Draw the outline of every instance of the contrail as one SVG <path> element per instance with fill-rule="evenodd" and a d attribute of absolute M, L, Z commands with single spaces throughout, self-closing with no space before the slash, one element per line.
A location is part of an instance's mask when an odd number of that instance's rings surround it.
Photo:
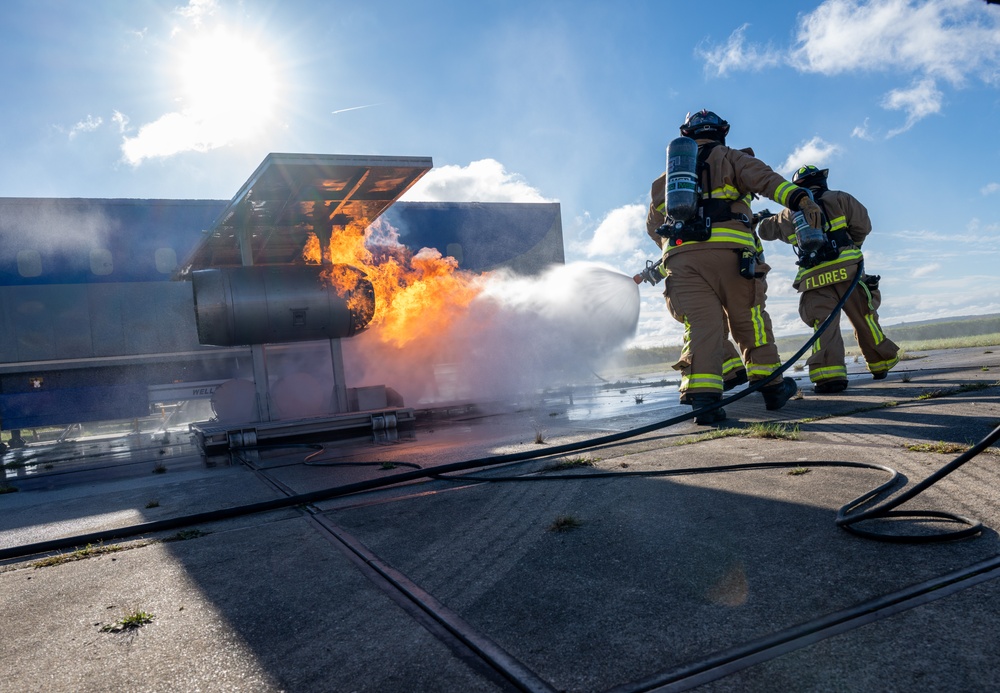
<path fill-rule="evenodd" d="M 383 104 L 377 103 L 376 104 L 372 104 L 353 107 L 346 108 L 335 110 L 330 113 L 337 114 L 350 111 L 382 105 Z"/>

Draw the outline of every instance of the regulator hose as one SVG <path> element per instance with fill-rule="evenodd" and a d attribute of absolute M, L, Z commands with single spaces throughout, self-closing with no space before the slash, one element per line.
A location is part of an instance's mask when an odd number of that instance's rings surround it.
<path fill-rule="evenodd" d="M 706 407 L 633 429 L 550 447 L 543 450 L 532 450 L 489 456 L 393 474 L 387 476 L 269 500 L 73 536 L 0 549 L 0 560 L 4 560 L 98 543 L 308 504 L 427 478 L 447 478 L 451 473 L 560 455 L 606 445 L 666 428 L 745 397 L 761 388 L 791 367 L 833 322 L 863 275 L 863 263 L 858 263 L 856 274 L 846 292 L 828 317 L 798 351 L 771 374 L 746 388 Z M 851 515 L 852 511 L 880 498 L 897 486 L 901 478 L 897 472 L 881 465 L 845 462 L 817 462 L 815 466 L 841 466 L 882 470 L 893 475 L 890 480 L 840 508 L 836 520 L 836 525 L 860 537 L 889 541 L 923 542 L 962 538 L 981 532 L 982 525 L 957 515 L 932 511 L 910 512 L 893 510 L 960 466 L 1000 438 L 1000 425 L 989 436 L 941 470 L 896 499 Z M 924 518 L 957 522 L 968 525 L 966 529 L 944 534 L 907 537 L 880 534 L 855 527 L 858 522 L 893 517 Z M 700 469 L 670 470 L 654 473 L 659 475 L 707 473 L 793 466 L 792 463 L 754 463 Z M 607 472 L 590 476 L 649 476 L 655 472 Z M 586 477 L 580 473 L 556 477 L 517 477 L 523 481 L 545 478 L 573 479 Z M 491 480 L 483 477 L 465 477 L 481 481 Z M 313 453 L 306 460 L 311 460 L 318 453 Z"/>

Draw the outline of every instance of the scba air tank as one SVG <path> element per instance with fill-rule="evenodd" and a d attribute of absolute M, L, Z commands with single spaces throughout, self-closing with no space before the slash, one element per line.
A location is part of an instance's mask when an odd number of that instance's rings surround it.
<path fill-rule="evenodd" d="M 795 227 L 796 244 L 801 251 L 808 255 L 818 251 L 823 247 L 826 242 L 826 237 L 822 230 L 811 227 L 801 211 L 796 211 L 793 216 Z M 809 192 L 810 199 L 814 198 Z"/>
<path fill-rule="evenodd" d="M 697 214 L 699 197 L 697 171 L 698 144 L 692 138 L 680 136 L 669 142 L 667 149 L 667 170 L 666 203 L 667 216 L 676 221 L 688 221 L 694 219 Z"/>

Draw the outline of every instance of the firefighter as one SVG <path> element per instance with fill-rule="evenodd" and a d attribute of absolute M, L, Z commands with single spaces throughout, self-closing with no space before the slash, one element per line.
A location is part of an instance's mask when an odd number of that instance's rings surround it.
<path fill-rule="evenodd" d="M 712 111 L 704 110 L 689 115 L 680 127 L 680 134 L 697 142 L 698 213 L 693 222 L 680 225 L 667 223 L 666 172 L 653 182 L 646 230 L 664 235 L 663 260 L 658 267 L 666 282 L 665 294 L 670 314 L 685 326 L 685 342 L 691 363 L 680 362 L 674 366 L 682 372 L 680 400 L 698 410 L 720 400 L 724 389 L 723 370 L 727 326 L 741 350 L 750 383 L 768 377 L 781 365 L 768 314 L 765 309 L 767 265 L 763 262 L 761 245 L 751 226 L 750 200 L 753 194 L 763 195 L 819 223 L 823 215 L 806 190 L 793 185 L 752 154 L 752 150 L 739 150 L 725 146 L 730 124 Z M 770 383 L 761 390 L 767 410 L 780 409 L 798 390 L 792 377 Z M 719 408 L 696 416 L 697 424 L 711 424 L 725 419 L 725 412 Z"/>
<path fill-rule="evenodd" d="M 760 237 L 766 240 L 779 240 L 794 245 L 798 258 L 799 269 L 792 285 L 800 292 L 799 312 L 801 319 L 815 330 L 831 313 L 852 281 L 863 258 L 861 247 L 872 228 L 867 208 L 849 193 L 827 188 L 829 170 L 806 164 L 793 175 L 793 183 L 809 190 L 825 216 L 823 226 L 812 227 L 824 231 L 819 249 L 806 253 L 798 245 L 794 215 L 787 209 L 776 215 L 763 218 L 756 227 Z M 898 346 L 886 337 L 880 326 L 877 311 L 881 301 L 878 275 L 864 275 L 843 308 L 851 324 L 868 369 L 876 380 L 884 379 L 898 361 Z M 845 390 L 848 384 L 845 362 L 845 349 L 838 315 L 815 343 L 807 364 L 814 391 L 818 393 L 836 393 Z"/>
<path fill-rule="evenodd" d="M 747 371 L 738 350 L 729 337 L 727 327 L 724 339 L 723 376 L 723 390 L 728 391 L 740 385 L 748 382 Z M 689 365 L 691 361 L 689 340 L 685 339 L 679 361 L 673 367 L 678 370 Z M 647 233 L 662 251 L 666 238 L 655 231 L 659 224 L 654 228 L 647 225 Z M 653 276 L 650 283 L 657 283 L 663 276 Z M 689 404 L 686 398 L 682 393 L 681 404 Z M 665 194 L 661 188 L 660 195 Z"/>

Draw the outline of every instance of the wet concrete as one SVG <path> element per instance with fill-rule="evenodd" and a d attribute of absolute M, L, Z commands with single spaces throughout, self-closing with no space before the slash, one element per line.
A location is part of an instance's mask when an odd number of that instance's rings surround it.
<path fill-rule="evenodd" d="M 778 422 L 797 435 L 788 438 L 706 437 L 707 428 L 684 422 L 603 446 L 483 469 L 464 479 L 422 479 L 318 502 L 63 552 L 65 561 L 43 567 L 40 555 L 22 555 L 0 563 L 0 607 L 5 615 L 0 657 L 11 690 L 465 691 L 516 690 L 612 691 L 665 690 L 747 691 L 996 690 L 1000 677 L 988 664 L 1000 653 L 996 601 L 1000 512 L 995 454 L 988 450 L 905 507 L 953 511 L 985 522 L 981 536 L 956 542 L 908 545 L 869 541 L 834 526 L 836 509 L 887 479 L 881 470 L 821 465 L 839 461 L 887 465 L 915 483 L 959 454 L 934 452 L 978 441 L 1000 422 L 1000 357 L 980 348 L 920 354 L 877 383 L 851 363 L 851 388 L 837 396 L 818 396 L 808 390 L 777 412 L 766 412 L 756 393 L 726 407 L 729 427 Z M 336 487 L 470 459 L 516 452 L 538 452 L 663 420 L 687 410 L 676 405 L 676 386 L 651 373 L 640 383 L 548 395 L 512 408 L 482 407 L 448 416 L 430 416 L 392 441 L 328 441 L 323 448 L 277 447 L 206 458 L 185 439 L 116 441 L 16 452 L 29 465 L 5 470 L 14 492 L 0 495 L 0 549 Z M 884 532 L 946 531 L 946 525 L 876 526 Z M 786 466 L 724 473 L 718 466 L 766 462 Z M 121 629 L 120 621 L 140 611 L 153 620 L 135 629 Z M 564 478 L 597 471 L 621 474 L 602 478 Z"/>

